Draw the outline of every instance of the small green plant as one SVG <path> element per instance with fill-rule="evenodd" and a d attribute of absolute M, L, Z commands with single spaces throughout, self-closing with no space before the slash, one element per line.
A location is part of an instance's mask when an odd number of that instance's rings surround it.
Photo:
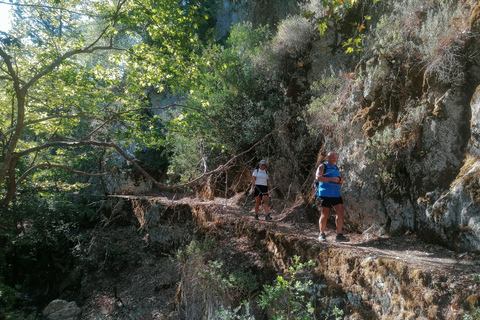
<path fill-rule="evenodd" d="M 17 295 L 20 295 L 20 292 L 18 291 L 19 287 L 15 288 L 15 289 L 8 286 L 1 282 L 0 283 L 0 319 L 23 319 L 27 320 L 32 319 L 36 319 L 34 314 L 27 315 L 24 311 L 19 309 L 18 307 L 21 302 L 17 299 Z"/>
<path fill-rule="evenodd" d="M 363 13 L 368 11 L 368 7 L 382 0 L 376 0 L 372 2 L 352 0 L 327 0 L 313 1 L 307 1 L 302 7 L 303 12 L 303 16 L 313 20 L 316 24 L 319 36 L 323 37 L 326 33 L 328 29 L 333 29 L 335 33 L 342 33 L 342 47 L 346 54 L 363 51 L 363 40 L 365 36 L 365 32 L 372 17 Z"/>
<path fill-rule="evenodd" d="M 311 319 L 314 313 L 314 309 L 312 305 L 312 301 L 313 297 L 309 294 L 309 290 L 314 283 L 310 280 L 302 280 L 300 276 L 300 271 L 308 267 L 315 266 L 314 262 L 310 261 L 301 264 L 299 256 L 294 256 L 294 265 L 289 268 L 290 273 L 286 278 L 278 275 L 275 286 L 264 285 L 264 290 L 260 295 L 258 300 L 259 306 L 265 309 L 269 309 L 273 314 L 272 319 L 280 320 L 283 319 Z"/>
<path fill-rule="evenodd" d="M 473 276 L 473 280 L 475 284 L 480 284 L 480 275 L 477 274 Z"/>
<path fill-rule="evenodd" d="M 463 320 L 480 320 L 480 310 L 479 308 L 475 308 L 470 314 L 470 312 L 466 312 L 464 316 L 463 315 Z"/>
<path fill-rule="evenodd" d="M 197 306 L 201 305 L 210 310 L 214 311 L 218 318 L 223 319 L 249 319 L 249 310 L 245 302 L 232 311 L 224 307 L 226 305 L 231 306 L 235 306 L 242 301 L 251 299 L 251 293 L 258 289 L 258 284 L 254 275 L 250 272 L 239 269 L 233 271 L 220 260 L 207 260 L 211 256 L 217 246 L 215 240 L 208 238 L 202 241 L 193 241 L 183 250 L 178 252 L 177 259 L 182 263 L 182 289 L 183 301 L 189 301 L 189 303 L 181 306 L 185 313 L 194 314 L 198 314 L 202 312 Z"/>
<path fill-rule="evenodd" d="M 248 302 L 244 301 L 237 307 L 233 309 L 233 311 L 228 310 L 222 307 L 221 308 L 220 310 L 216 311 L 216 315 L 219 319 L 226 320 L 255 320 L 254 316 L 250 314 L 249 306 Z"/>
<path fill-rule="evenodd" d="M 344 316 L 344 314 L 343 310 L 339 309 L 336 305 L 332 311 L 331 317 L 332 316 L 333 316 L 335 320 L 342 320 Z"/>

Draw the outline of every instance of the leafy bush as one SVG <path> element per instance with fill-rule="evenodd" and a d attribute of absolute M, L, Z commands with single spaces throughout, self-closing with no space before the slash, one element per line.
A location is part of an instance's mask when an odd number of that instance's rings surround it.
<path fill-rule="evenodd" d="M 42 186 L 40 194 L 23 189 L 23 194 L 13 202 L 6 214 L 2 216 L 2 224 L 10 226 L 9 232 L 2 233 L 2 248 L 0 256 L 1 271 L 0 277 L 9 287 L 21 288 L 22 294 L 28 294 L 29 298 L 40 301 L 58 297 L 62 289 L 59 287 L 76 264 L 74 249 L 75 245 L 80 236 L 79 232 L 81 224 L 90 224 L 98 218 L 97 213 L 85 204 L 82 199 L 70 194 L 59 192 L 54 196 L 50 193 L 57 187 Z M 79 283 L 72 283 L 73 287 Z M 76 289 L 71 287 L 66 290 Z"/>
<path fill-rule="evenodd" d="M 20 300 L 16 297 L 21 294 L 16 290 L 0 282 L 0 319 L 9 319 L 13 320 L 18 319 L 22 319 L 26 320 L 31 319 L 36 319 L 36 314 L 29 314 L 23 310 L 19 310 Z"/>
<path fill-rule="evenodd" d="M 465 48 L 465 44 L 472 36 L 467 26 L 468 8 L 461 2 L 453 0 L 443 1 L 431 1 L 427 3 L 421 0 L 403 0 L 390 3 L 384 7 L 385 11 L 369 37 L 370 47 L 374 44 L 376 49 L 383 54 L 392 55 L 401 54 L 405 58 L 420 64 L 424 67 L 426 74 L 435 76 L 439 82 L 452 83 L 456 81 L 462 81 L 464 77 L 464 64 L 471 60 L 471 55 Z"/>
<path fill-rule="evenodd" d="M 215 167 L 237 150 L 244 150 L 273 130 L 274 126 L 273 116 L 277 110 L 281 109 L 284 96 L 279 84 L 279 80 L 274 74 L 266 73 L 256 67 L 255 62 L 260 50 L 269 39 L 269 33 L 266 27 L 253 28 L 251 24 L 246 23 L 233 26 L 225 47 L 214 45 L 204 51 L 198 65 L 200 73 L 196 86 L 192 88 L 185 102 L 189 107 L 182 110 L 181 114 L 169 122 L 169 133 L 167 143 L 172 153 L 171 164 L 169 168 L 169 174 L 184 181 L 203 173 L 204 166 Z"/>
<path fill-rule="evenodd" d="M 463 320 L 480 320 L 480 310 L 478 307 L 471 312 L 466 312 L 463 317 Z"/>
<path fill-rule="evenodd" d="M 304 264 L 300 262 L 300 257 L 294 256 L 294 265 L 289 268 L 290 274 L 288 278 L 279 275 L 276 280 L 275 286 L 264 285 L 264 290 L 260 295 L 259 300 L 259 304 L 263 309 L 271 310 L 273 314 L 272 319 L 311 319 L 314 313 L 312 305 L 312 298 L 309 293 L 310 288 L 313 284 L 311 280 L 303 281 L 300 277 L 300 271 L 308 267 L 314 266 L 314 262 L 310 261 Z"/>
<path fill-rule="evenodd" d="M 350 81 L 349 77 L 345 77 L 337 71 L 332 70 L 328 73 L 324 73 L 324 75 L 319 81 L 314 83 L 311 88 L 312 100 L 308 108 L 308 113 L 310 117 L 310 123 L 314 131 L 319 130 L 319 128 L 334 127 L 339 121 L 338 113 L 335 112 L 335 107 L 340 106 L 342 101 L 341 99 L 347 91 Z"/>
<path fill-rule="evenodd" d="M 473 280 L 475 284 L 480 284 L 480 275 L 477 274 L 473 276 Z"/>
<path fill-rule="evenodd" d="M 330 45 L 334 53 L 339 49 L 341 44 L 346 53 L 363 52 L 363 40 L 365 32 L 367 29 L 367 22 L 371 21 L 371 16 L 366 14 L 373 10 L 372 6 L 383 0 L 346 0 L 342 1 L 332 0 L 310 0 L 300 6 L 304 16 L 308 18 L 316 24 L 316 28 L 321 37 L 326 36 L 332 37 Z"/>
<path fill-rule="evenodd" d="M 279 24 L 277 33 L 272 41 L 272 48 L 275 58 L 278 59 L 280 65 L 292 59 L 298 59 L 306 53 L 313 39 L 315 38 L 316 34 L 314 26 L 310 20 L 300 16 L 290 16 L 284 20 Z"/>
<path fill-rule="evenodd" d="M 184 250 L 180 250 L 177 254 L 177 259 L 181 260 L 183 277 L 182 278 L 182 300 L 187 302 L 184 306 L 180 306 L 182 312 L 189 315 L 193 315 L 206 309 L 223 315 L 224 319 L 236 319 L 231 312 L 223 308 L 223 304 L 234 305 L 239 304 L 244 299 L 249 299 L 253 291 L 257 289 L 258 285 L 255 276 L 249 272 L 242 270 L 236 270 L 232 272 L 227 269 L 223 261 L 209 259 L 215 246 L 215 241 L 208 238 L 203 241 L 192 241 Z M 243 308 L 239 307 L 237 311 Z"/>

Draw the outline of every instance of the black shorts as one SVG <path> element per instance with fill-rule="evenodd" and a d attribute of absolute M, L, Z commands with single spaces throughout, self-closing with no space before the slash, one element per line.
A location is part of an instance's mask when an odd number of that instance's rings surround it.
<path fill-rule="evenodd" d="M 322 207 L 326 207 L 330 208 L 340 204 L 343 204 L 343 200 L 342 197 L 317 197 L 318 204 Z"/>
<path fill-rule="evenodd" d="M 262 185 L 255 185 L 254 192 L 254 196 L 255 198 L 259 196 L 268 196 L 268 186 Z"/>

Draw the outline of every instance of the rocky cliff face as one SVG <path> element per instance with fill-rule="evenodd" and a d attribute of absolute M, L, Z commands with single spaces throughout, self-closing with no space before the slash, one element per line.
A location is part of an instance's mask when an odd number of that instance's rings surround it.
<path fill-rule="evenodd" d="M 225 39 L 228 35 L 231 25 L 247 21 L 253 22 L 254 26 L 267 25 L 274 29 L 279 21 L 286 18 L 290 14 L 294 14 L 298 13 L 298 1 L 294 0 L 287 0 L 285 1 L 271 0 L 245 1 L 224 0 L 220 1 L 216 1 L 214 9 L 216 24 L 215 28 L 217 32 L 217 39 Z"/>
<path fill-rule="evenodd" d="M 417 65 L 400 53 L 386 53 L 374 43 L 357 60 L 330 48 L 338 44 L 338 34 L 328 34 L 312 42 L 310 50 L 304 57 L 305 63 L 304 81 L 307 89 L 328 77 L 342 78 L 344 89 L 323 112 L 321 124 L 317 125 L 320 131 L 311 135 L 323 141 L 317 166 L 328 150 L 335 150 L 340 154 L 339 163 L 345 179 L 342 189 L 347 211 L 347 229 L 360 232 L 372 227 L 381 233 L 396 235 L 411 231 L 418 233 L 424 240 L 441 243 L 455 250 L 480 251 L 480 164 L 479 160 L 480 146 L 479 116 L 480 100 L 477 87 L 480 83 L 478 75 L 478 57 L 460 64 L 462 70 L 454 70 L 463 76 L 452 81 L 445 81 L 430 71 L 433 67 L 440 69 L 450 61 L 435 62 L 428 66 Z M 223 1 L 220 15 L 233 22 L 235 17 L 254 20 L 268 11 L 258 9 L 267 3 L 259 1 L 243 4 L 243 13 L 233 13 L 232 8 L 240 9 L 240 2 Z M 468 41 L 460 42 L 462 51 L 476 52 L 478 46 L 478 1 L 467 1 L 466 8 L 472 13 L 463 32 L 470 34 Z M 295 14 L 296 6 L 295 2 L 279 3 L 272 1 L 265 21 L 272 23 L 281 19 L 288 13 Z M 311 179 L 315 168 L 312 163 L 309 176 L 287 178 L 288 181 L 297 181 L 295 189 L 289 186 L 288 192 L 296 191 L 311 194 L 298 180 Z M 421 8 L 412 13 L 419 29 L 430 13 Z M 283 172 L 286 167 L 294 167 L 284 159 L 271 161 L 277 172 Z M 281 174 L 274 183 L 282 193 L 286 174 Z M 290 136 L 293 146 L 299 145 L 297 136 Z"/>
<path fill-rule="evenodd" d="M 350 227 L 359 231 L 375 226 L 384 233 L 401 234 L 408 230 L 416 232 L 427 241 L 438 241 L 456 250 L 480 251 L 480 209 L 478 193 L 479 187 L 478 121 L 479 107 L 478 90 L 474 92 L 471 88 L 479 85 L 476 77 L 468 77 L 462 82 L 448 86 L 438 83 L 429 84 L 429 76 L 422 69 L 415 73 L 405 73 L 406 67 L 394 57 L 387 57 L 375 52 L 372 57 L 356 66 L 357 80 L 351 83 L 344 103 L 338 111 L 342 124 L 335 131 L 329 132 L 325 141 L 327 150 L 336 149 L 341 157 L 341 164 L 347 182 L 343 187 Z M 401 98 L 396 93 L 399 87 L 408 95 Z"/>

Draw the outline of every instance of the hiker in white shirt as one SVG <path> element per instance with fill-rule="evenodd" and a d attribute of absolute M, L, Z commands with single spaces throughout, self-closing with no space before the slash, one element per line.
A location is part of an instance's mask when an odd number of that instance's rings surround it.
<path fill-rule="evenodd" d="M 261 202 L 263 200 L 264 207 L 265 213 L 265 221 L 273 220 L 272 219 L 269 213 L 269 196 L 271 196 L 271 192 L 268 177 L 268 172 L 266 169 L 266 161 L 262 159 L 259 163 L 259 168 L 254 170 L 252 177 L 252 186 L 249 194 L 253 194 L 256 201 L 255 204 L 255 220 L 259 220 L 258 214 Z"/>

